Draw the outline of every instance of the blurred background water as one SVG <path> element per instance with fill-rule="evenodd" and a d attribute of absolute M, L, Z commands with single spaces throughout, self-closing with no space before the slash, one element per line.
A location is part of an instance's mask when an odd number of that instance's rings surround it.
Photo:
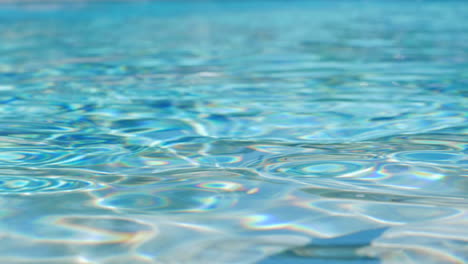
<path fill-rule="evenodd" d="M 0 4 L 0 262 L 7 264 L 124 264 L 313 263 L 464 263 L 468 260 L 467 179 L 466 139 L 468 67 L 468 5 L 463 1 L 251 1 L 66 2 L 39 2 Z"/>

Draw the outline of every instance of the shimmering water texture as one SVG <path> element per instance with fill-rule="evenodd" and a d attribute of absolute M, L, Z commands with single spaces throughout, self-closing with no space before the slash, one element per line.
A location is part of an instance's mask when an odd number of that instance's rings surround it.
<path fill-rule="evenodd" d="M 468 71 L 468 5 L 463 1 L 187 1 L 115 3 L 19 4 L 0 4 L 0 264 L 269 264 L 464 263 L 468 261 L 468 184 L 466 151 Z"/>

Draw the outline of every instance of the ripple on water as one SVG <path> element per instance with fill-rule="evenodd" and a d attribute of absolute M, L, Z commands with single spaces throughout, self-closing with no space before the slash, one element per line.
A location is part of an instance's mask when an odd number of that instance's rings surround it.
<path fill-rule="evenodd" d="M 219 191 L 219 189 L 207 188 L 199 188 L 188 186 L 178 186 L 171 188 L 167 188 L 156 191 L 121 192 L 112 192 L 103 197 L 99 198 L 97 202 L 100 206 L 122 211 L 147 214 L 152 213 L 172 212 L 177 213 L 200 213 L 229 208 L 235 205 L 238 199 L 236 194 L 229 191 Z"/>
<path fill-rule="evenodd" d="M 62 192 L 79 190 L 82 191 L 87 190 L 94 189 L 96 185 L 93 182 L 89 181 L 73 179 L 69 179 L 62 177 L 29 177 L 13 176 L 15 177 L 2 176 L 0 179 L 0 193 L 39 193 Z"/>
<path fill-rule="evenodd" d="M 52 216 L 42 219 L 41 222 L 45 224 L 53 223 L 63 232 L 51 233 L 49 237 L 45 236 L 45 241 L 50 241 L 75 244 L 76 246 L 85 245 L 115 245 L 119 247 L 119 243 L 133 243 L 137 244 L 152 235 L 156 230 L 148 224 L 142 221 L 115 216 L 96 216 L 74 215 L 65 215 L 61 216 Z"/>
<path fill-rule="evenodd" d="M 154 195 L 146 193 L 136 192 L 119 192 L 101 198 L 96 202 L 101 206 L 120 210 L 136 212 L 150 212 L 154 210 L 162 209 L 166 208 L 170 204 L 166 197 Z"/>
<path fill-rule="evenodd" d="M 224 167 L 233 168 L 237 167 L 241 168 L 257 166 L 265 158 L 274 156 L 278 153 L 315 152 L 324 152 L 323 150 L 308 148 L 308 149 L 282 143 L 277 143 L 269 142 L 262 144 L 256 144 L 256 142 L 224 139 L 221 140 L 217 139 L 204 138 L 204 140 L 197 138 L 182 138 L 178 141 L 167 142 L 164 146 L 180 156 L 190 158 L 193 162 L 206 167 Z"/>
<path fill-rule="evenodd" d="M 428 163 L 442 165 L 455 165 L 459 164 L 467 158 L 461 153 L 446 151 L 405 151 L 393 154 L 393 157 L 398 160 L 405 162 L 411 162 Z"/>
<path fill-rule="evenodd" d="M 97 204 L 102 207 L 111 208 L 115 210 L 138 213 L 152 213 L 173 212 L 200 213 L 227 209 L 237 205 L 239 200 L 258 192 L 260 183 L 259 181 L 252 181 L 248 178 L 254 178 L 256 174 L 247 170 L 207 169 L 182 169 L 173 171 L 161 172 L 151 177 L 131 176 L 110 183 L 108 188 L 99 190 L 93 193 L 97 199 Z"/>
<path fill-rule="evenodd" d="M 282 177 L 304 178 L 311 177 L 318 177 L 322 178 L 327 177 L 346 177 L 357 174 L 364 173 L 368 170 L 373 167 L 373 163 L 364 160 L 371 158 L 365 155 L 322 155 L 318 154 L 314 155 L 308 154 L 304 155 L 295 155 L 283 156 L 271 159 L 265 161 L 262 169 L 274 175 Z"/>
<path fill-rule="evenodd" d="M 69 123 L 62 120 L 53 120 L 51 119 L 41 120 L 31 119 L 33 120 L 25 119 L 27 120 L 18 119 L 18 117 L 6 118 L 4 117 L 0 122 L 2 129 L 2 134 L 8 134 L 12 135 L 19 134 L 31 133 L 38 134 L 50 135 L 50 133 L 64 133 L 76 131 L 76 127 L 73 126 Z"/>
<path fill-rule="evenodd" d="M 114 135 L 106 134 L 102 134 L 94 133 L 96 134 L 80 133 L 70 133 L 66 134 L 60 135 L 52 140 L 54 144 L 65 147 L 75 147 L 75 148 L 99 145 L 112 144 L 122 144 L 124 140 L 122 137 Z"/>
<path fill-rule="evenodd" d="M 37 146 L 33 148 L 24 148 L 4 149 L 0 154 L 0 166 L 19 166 L 23 167 L 34 166 L 40 166 L 52 164 L 62 163 L 67 161 L 73 159 L 73 155 L 70 155 L 70 152 L 63 149 L 46 147 L 42 148 L 38 148 Z"/>
<path fill-rule="evenodd" d="M 146 118 L 142 119 L 134 118 L 136 119 L 123 119 L 115 121 L 109 126 L 114 130 L 124 134 L 137 135 L 143 137 L 153 138 L 159 140 L 172 140 L 181 137 L 189 135 L 196 135 L 196 129 L 188 122 L 182 120 L 174 119 Z"/>

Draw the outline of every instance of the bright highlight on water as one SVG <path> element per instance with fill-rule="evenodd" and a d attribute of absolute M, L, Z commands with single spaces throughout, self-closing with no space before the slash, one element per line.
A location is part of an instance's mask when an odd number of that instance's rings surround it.
<path fill-rule="evenodd" d="M 0 264 L 258 264 L 468 263 L 468 177 L 467 170 L 468 5 L 463 1 L 167 1 L 42 3 L 0 4 Z"/>

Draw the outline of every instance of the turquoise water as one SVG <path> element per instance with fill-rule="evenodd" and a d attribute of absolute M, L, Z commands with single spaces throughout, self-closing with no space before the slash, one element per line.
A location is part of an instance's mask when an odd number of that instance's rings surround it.
<path fill-rule="evenodd" d="M 247 263 L 272 264 L 463 263 L 468 261 L 468 181 L 466 152 L 468 69 L 468 5 L 463 1 L 175 1 L 168 2 L 44 4 L 0 4 L 0 264 L 222 264 Z"/>

